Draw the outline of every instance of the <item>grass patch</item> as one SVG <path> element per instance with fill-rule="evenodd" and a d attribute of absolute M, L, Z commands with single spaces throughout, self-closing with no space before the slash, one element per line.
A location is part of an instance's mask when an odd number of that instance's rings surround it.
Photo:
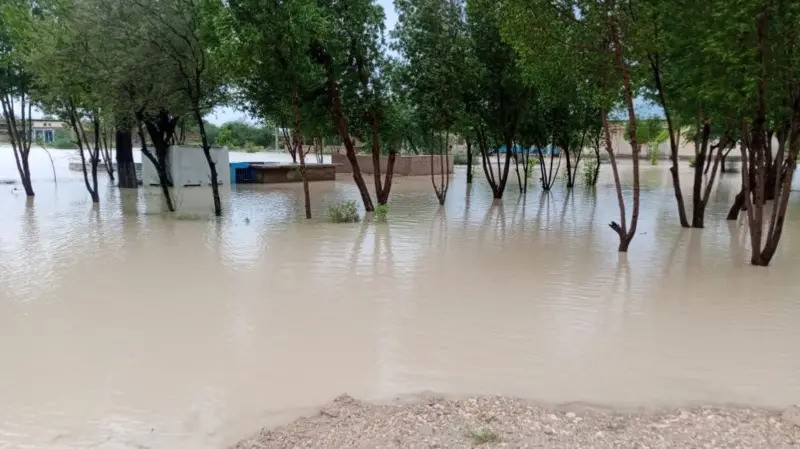
<path fill-rule="evenodd" d="M 354 223 L 360 221 L 357 204 L 355 201 L 348 201 L 339 203 L 329 206 L 328 214 L 331 221 L 335 223 Z"/>
<path fill-rule="evenodd" d="M 468 437 L 472 442 L 474 446 L 479 446 L 485 444 L 491 443 L 495 443 L 500 441 L 499 435 L 490 429 L 484 428 L 480 428 L 475 430 L 470 430 L 467 434 Z"/>
<path fill-rule="evenodd" d="M 388 204 L 380 204 L 376 206 L 373 214 L 376 221 L 382 222 L 386 222 L 389 212 L 389 208 Z"/>

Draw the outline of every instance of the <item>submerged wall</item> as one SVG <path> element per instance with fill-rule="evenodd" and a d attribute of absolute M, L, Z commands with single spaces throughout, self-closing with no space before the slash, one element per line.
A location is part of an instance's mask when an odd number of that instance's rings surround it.
<path fill-rule="evenodd" d="M 403 176 L 428 176 L 431 172 L 431 159 L 430 155 L 414 155 L 410 156 L 397 156 L 395 161 L 394 170 L 394 175 Z M 336 167 L 337 173 L 352 173 L 352 167 L 345 154 L 333 154 L 330 159 Z M 362 155 L 356 155 L 361 172 L 370 175 L 374 174 L 374 169 L 371 155 Z M 453 173 L 453 156 L 451 155 L 449 159 L 449 165 L 441 164 L 438 156 L 433 157 L 434 174 L 442 174 L 442 165 L 444 165 L 448 173 Z M 380 161 L 381 174 L 385 173 L 388 160 L 388 156 L 381 156 Z"/>

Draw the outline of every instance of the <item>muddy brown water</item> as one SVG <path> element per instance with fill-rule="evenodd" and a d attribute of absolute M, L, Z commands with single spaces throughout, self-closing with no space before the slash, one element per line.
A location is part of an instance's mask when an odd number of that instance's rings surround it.
<path fill-rule="evenodd" d="M 289 420 L 345 392 L 363 399 L 380 400 L 427 390 L 450 394 L 502 394 L 556 403 L 577 401 L 615 406 L 733 403 L 778 407 L 800 402 L 800 282 L 796 279 L 800 255 L 800 193 L 793 199 L 781 249 L 769 269 L 750 267 L 745 224 L 723 220 L 738 185 L 738 174 L 726 175 L 713 193 L 705 230 L 679 230 L 666 164 L 643 168 L 642 221 L 628 256 L 615 253 L 617 239 L 606 223 L 618 216 L 611 176 L 605 167 L 597 190 L 559 188 L 546 195 L 535 185 L 524 199 L 511 182 L 505 200 L 495 204 L 479 171 L 473 188 L 466 188 L 463 168 L 457 171 L 445 207 L 440 210 L 428 179 L 395 179 L 389 222 L 336 225 L 323 220 L 328 204 L 357 197 L 351 180 L 312 184 L 314 221 L 303 220 L 301 185 L 236 188 L 225 194 L 225 217 L 220 220 L 167 218 L 146 213 L 144 194 L 124 195 L 104 183 L 99 210 L 92 207 L 79 176 L 66 170 L 66 156 L 57 153 L 58 185 L 40 155 L 35 156 L 37 198 L 31 203 L 11 185 L 0 188 L 0 448 L 220 448 L 256 431 L 261 425 Z M 14 178 L 6 151 L 0 158 L 0 177 Z"/>

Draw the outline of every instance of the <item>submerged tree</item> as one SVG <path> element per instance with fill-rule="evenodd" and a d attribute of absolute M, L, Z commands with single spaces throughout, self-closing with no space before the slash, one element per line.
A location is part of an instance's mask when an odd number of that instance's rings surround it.
<path fill-rule="evenodd" d="M 96 11 L 88 4 L 70 4 L 66 2 L 55 2 L 48 4 L 43 3 L 35 24 L 36 33 L 31 35 L 31 46 L 27 56 L 37 87 L 34 97 L 43 109 L 60 117 L 72 130 L 81 160 L 84 182 L 94 204 L 99 202 L 97 171 L 101 156 L 101 145 L 103 100 L 94 86 L 94 78 L 97 67 L 96 56 L 91 54 L 93 35 L 83 32 L 83 26 Z"/>
<path fill-rule="evenodd" d="M 234 79 L 252 110 L 268 121 L 284 124 L 287 145 L 294 160 L 299 159 L 301 177 L 303 182 L 306 219 L 311 217 L 310 193 L 303 146 L 304 136 L 314 136 L 314 125 L 322 121 L 322 105 L 317 104 L 318 95 L 324 86 L 325 78 L 321 68 L 312 59 L 309 51 L 313 42 L 321 38 L 325 28 L 325 16 L 314 0 L 232 0 L 229 4 L 231 15 L 230 27 L 229 52 L 234 58 L 230 65 L 235 73 Z M 291 123 L 291 139 L 286 125 Z"/>
<path fill-rule="evenodd" d="M 610 223 L 610 227 L 619 235 L 619 250 L 626 252 L 636 232 L 639 212 L 639 160 L 640 148 L 637 132 L 637 121 L 633 103 L 637 87 L 632 75 L 632 58 L 627 54 L 631 31 L 630 23 L 631 13 L 627 5 L 611 0 L 578 0 L 554 3 L 549 0 L 507 0 L 502 2 L 500 12 L 503 34 L 518 53 L 526 71 L 534 75 L 538 73 L 554 73 L 550 67 L 563 67 L 588 89 L 589 109 L 599 109 L 606 148 L 614 176 L 621 221 Z M 615 151 L 612 144 L 608 115 L 612 109 L 621 105 L 626 110 L 630 126 L 628 136 L 632 149 L 633 181 L 632 196 L 633 210 L 628 224 L 624 198 Z M 530 23 L 536 23 L 537 27 L 529 27 Z"/>
<path fill-rule="evenodd" d="M 219 52 L 219 36 L 217 32 L 223 6 L 220 0 L 130 0 L 132 12 L 141 16 L 145 26 L 145 34 L 142 38 L 151 45 L 150 53 L 162 52 L 165 66 L 160 69 L 172 71 L 173 75 L 160 82 L 174 82 L 168 86 L 178 94 L 174 98 L 177 103 L 173 111 L 183 111 L 198 125 L 202 150 L 209 168 L 214 214 L 219 217 L 222 213 L 217 167 L 211 153 L 211 145 L 203 118 L 212 108 L 222 102 L 225 72 L 222 66 L 222 58 Z M 176 121 L 183 115 L 175 114 Z M 166 131 L 160 128 L 159 133 Z"/>
<path fill-rule="evenodd" d="M 376 196 L 379 205 L 388 202 L 393 177 L 396 149 L 391 145 L 384 145 L 381 129 L 389 106 L 386 82 L 384 76 L 387 60 L 383 52 L 384 10 L 372 0 L 354 0 L 343 2 L 336 0 L 321 0 L 316 3 L 321 9 L 327 25 L 323 36 L 319 36 L 311 42 L 310 51 L 313 58 L 323 71 L 325 78 L 325 92 L 335 127 L 341 139 L 366 211 L 373 212 L 374 206 L 362 175 L 356 153 L 356 139 L 368 143 L 372 158 Z M 380 160 L 384 147 L 388 152 L 385 179 L 382 174 Z"/>
<path fill-rule="evenodd" d="M 430 140 L 434 147 L 430 148 L 431 180 L 440 204 L 444 204 L 449 184 L 451 135 L 465 115 L 463 78 L 467 65 L 466 55 L 468 43 L 465 32 L 464 15 L 464 5 L 454 0 L 401 0 L 396 3 L 400 20 L 394 33 L 397 49 L 401 56 L 403 86 L 408 92 L 409 99 L 424 133 L 431 136 Z M 435 176 L 435 168 L 437 164 L 440 172 L 438 183 Z M 438 158 L 438 165 L 435 161 L 435 153 Z"/>
<path fill-rule="evenodd" d="M 496 199 L 502 198 L 508 179 L 510 165 L 518 134 L 520 122 L 523 110 L 533 97 L 533 89 L 524 80 L 517 55 L 512 47 L 504 41 L 501 35 L 500 15 L 502 3 L 491 0 L 468 0 L 467 5 L 467 27 L 471 41 L 476 84 L 473 91 L 475 95 L 474 102 L 475 106 L 467 109 L 467 113 L 474 122 L 476 129 L 476 139 L 481 155 L 484 172 Z M 504 149 L 504 157 L 501 163 L 501 149 Z M 492 161 L 492 152 L 496 160 Z"/>
<path fill-rule="evenodd" d="M 28 196 L 34 196 L 34 192 L 31 177 L 29 158 L 33 137 L 31 116 L 32 110 L 31 91 L 33 86 L 31 77 L 21 48 L 31 31 L 30 24 L 33 20 L 34 6 L 29 0 L 9 0 L 0 6 L 0 101 L 1 111 L 8 131 L 17 169 L 23 188 Z M 16 113 L 16 104 L 19 104 L 19 118 Z"/>

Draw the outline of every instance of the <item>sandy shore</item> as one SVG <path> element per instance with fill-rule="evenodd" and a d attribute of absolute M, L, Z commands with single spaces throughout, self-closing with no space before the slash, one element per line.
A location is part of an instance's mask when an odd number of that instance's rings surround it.
<path fill-rule="evenodd" d="M 427 395 L 419 402 L 379 405 L 366 403 L 342 395 L 314 416 L 300 419 L 286 426 L 262 430 L 260 434 L 236 444 L 235 449 L 296 448 L 483 448 L 779 448 L 800 447 L 800 409 L 792 408 L 785 411 L 729 407 L 702 407 L 665 410 L 616 411 L 579 405 L 558 407 L 543 407 L 524 401 L 500 397 L 486 397 L 452 400 Z"/>

